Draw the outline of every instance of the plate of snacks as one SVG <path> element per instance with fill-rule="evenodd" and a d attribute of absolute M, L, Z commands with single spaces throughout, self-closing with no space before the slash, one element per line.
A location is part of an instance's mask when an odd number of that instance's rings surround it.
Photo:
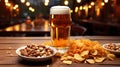
<path fill-rule="evenodd" d="M 20 57 L 25 60 L 32 61 L 43 61 L 51 59 L 56 53 L 57 50 L 53 47 L 49 46 L 39 45 L 26 45 L 28 46 L 23 46 L 19 48 L 16 50 L 16 54 Z"/>
<path fill-rule="evenodd" d="M 103 48 L 108 51 L 114 54 L 119 55 L 120 55 L 120 43 L 106 43 L 108 44 L 103 44 Z"/>

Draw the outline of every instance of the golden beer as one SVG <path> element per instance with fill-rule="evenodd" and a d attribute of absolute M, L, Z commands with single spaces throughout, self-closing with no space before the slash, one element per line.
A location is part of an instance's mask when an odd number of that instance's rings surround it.
<path fill-rule="evenodd" d="M 55 6 L 51 8 L 50 11 L 50 19 L 51 33 L 51 37 L 53 42 L 53 46 L 59 49 L 60 48 L 64 48 L 68 47 L 70 38 L 70 34 L 71 22 L 71 18 L 70 11 L 69 7 L 65 6 Z"/>

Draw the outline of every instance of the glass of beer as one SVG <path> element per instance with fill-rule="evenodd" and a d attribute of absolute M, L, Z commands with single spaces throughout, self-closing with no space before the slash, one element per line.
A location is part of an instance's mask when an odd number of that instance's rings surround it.
<path fill-rule="evenodd" d="M 57 48 L 58 49 L 63 50 L 67 48 L 68 48 L 70 41 L 70 33 L 71 23 L 71 19 L 70 8 L 66 6 L 54 6 L 50 8 L 50 20 L 51 32 L 51 36 L 53 44 L 53 46 Z"/>

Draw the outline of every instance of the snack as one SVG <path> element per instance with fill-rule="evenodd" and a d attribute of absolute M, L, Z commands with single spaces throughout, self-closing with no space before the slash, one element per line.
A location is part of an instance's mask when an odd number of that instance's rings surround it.
<path fill-rule="evenodd" d="M 78 63 L 82 63 L 81 62 L 93 64 L 97 62 L 102 62 L 106 59 L 113 60 L 115 57 L 115 55 L 111 54 L 105 50 L 103 48 L 98 41 L 92 41 L 88 39 L 82 39 L 78 40 L 73 40 L 70 44 L 70 46 L 67 52 L 61 57 L 61 61 L 69 61 Z M 70 57 L 72 58 L 67 58 Z"/>
<path fill-rule="evenodd" d="M 53 50 L 45 46 L 41 45 L 27 45 L 27 47 L 25 48 L 20 50 L 21 54 L 21 55 L 29 57 L 39 57 L 37 58 L 41 57 L 44 57 L 53 55 Z"/>
<path fill-rule="evenodd" d="M 106 48 L 113 51 L 120 51 L 120 43 L 110 43 L 104 47 Z"/>

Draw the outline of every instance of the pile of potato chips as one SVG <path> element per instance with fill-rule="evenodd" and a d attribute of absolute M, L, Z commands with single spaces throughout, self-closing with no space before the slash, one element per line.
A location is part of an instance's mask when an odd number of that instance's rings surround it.
<path fill-rule="evenodd" d="M 73 62 L 78 63 L 83 63 L 81 62 L 86 63 L 88 63 L 93 64 L 97 62 L 102 62 L 107 59 L 112 60 L 114 60 L 115 56 L 114 54 L 111 54 L 105 50 L 103 48 L 99 42 L 97 41 L 92 41 L 88 39 L 82 39 L 78 40 L 72 40 L 70 44 L 70 46 L 67 52 L 61 57 L 61 61 L 66 64 L 72 64 Z"/>

